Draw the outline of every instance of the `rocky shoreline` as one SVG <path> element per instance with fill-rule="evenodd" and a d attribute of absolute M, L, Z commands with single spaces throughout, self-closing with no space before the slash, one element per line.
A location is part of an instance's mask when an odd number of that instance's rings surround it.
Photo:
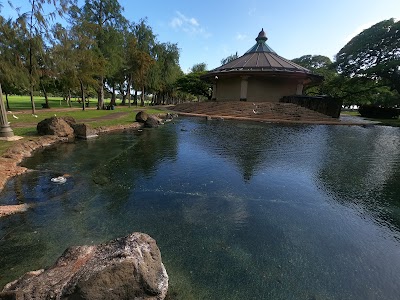
<path fill-rule="evenodd" d="M 160 300 L 165 299 L 168 289 L 168 275 L 161 258 L 161 254 L 155 240 L 146 234 L 135 232 L 125 237 L 115 239 L 104 244 L 69 247 L 50 268 L 29 272 L 12 282 L 8 283 L 0 293 L 0 299 L 14 299 L 18 300 L 29 299 L 110 299 L 125 299 Z"/>
<path fill-rule="evenodd" d="M 11 178 L 22 174 L 28 171 L 28 169 L 18 165 L 26 158 L 31 157 L 34 151 L 59 143 L 63 143 L 71 141 L 71 137 L 52 135 L 47 135 L 32 139 L 23 139 L 13 142 L 14 143 L 0 158 L 0 191 L 3 189 L 7 181 Z M 136 129 L 143 127 L 142 123 L 134 122 L 127 125 L 117 125 L 106 127 L 101 127 L 93 130 L 97 134 L 107 133 L 109 132 L 121 130 Z M 13 214 L 26 211 L 28 209 L 28 205 L 24 204 L 19 205 L 0 205 L 0 217 L 2 217 Z"/>

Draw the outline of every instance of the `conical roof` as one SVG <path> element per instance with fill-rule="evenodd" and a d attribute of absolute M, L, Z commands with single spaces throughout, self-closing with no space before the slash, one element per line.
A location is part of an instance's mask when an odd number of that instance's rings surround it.
<path fill-rule="evenodd" d="M 269 73 L 276 75 L 278 74 L 291 76 L 296 74 L 301 76 L 314 75 L 311 71 L 291 61 L 280 56 L 266 44 L 268 38 L 262 28 L 256 39 L 256 44 L 252 47 L 242 56 L 209 72 L 206 77 L 217 75 L 240 73 L 259 73 L 261 72 L 266 75 Z"/>

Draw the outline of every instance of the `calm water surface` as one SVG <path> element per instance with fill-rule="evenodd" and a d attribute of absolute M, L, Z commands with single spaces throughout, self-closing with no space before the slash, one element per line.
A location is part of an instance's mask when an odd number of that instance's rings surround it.
<path fill-rule="evenodd" d="M 1 204 L 30 203 L 33 207 L 26 213 L 0 219 L 0 286 L 28 271 L 50 266 L 67 246 L 102 242 L 137 231 L 146 232 L 157 240 L 170 278 L 170 290 L 177 299 L 400 299 L 400 129 L 385 127 L 303 126 L 281 126 L 272 124 L 205 121 L 198 119 L 180 119 L 174 124 L 168 124 L 158 129 L 112 134 L 94 140 L 58 145 L 38 153 L 23 163 L 34 171 L 9 181 L 0 198 Z M 52 184 L 49 179 L 65 173 L 72 175 L 64 185 Z"/>

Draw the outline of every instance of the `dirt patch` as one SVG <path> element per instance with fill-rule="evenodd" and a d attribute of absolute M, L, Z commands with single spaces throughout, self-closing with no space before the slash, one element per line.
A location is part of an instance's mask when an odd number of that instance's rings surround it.
<path fill-rule="evenodd" d="M 339 119 L 333 118 L 297 105 L 289 103 L 255 102 L 248 102 L 229 101 L 225 102 L 210 102 L 188 103 L 179 104 L 170 108 L 181 115 L 205 117 L 209 118 L 234 119 L 248 121 L 255 121 L 277 123 L 310 124 L 341 125 L 364 125 L 363 123 L 355 122 L 344 122 Z"/>

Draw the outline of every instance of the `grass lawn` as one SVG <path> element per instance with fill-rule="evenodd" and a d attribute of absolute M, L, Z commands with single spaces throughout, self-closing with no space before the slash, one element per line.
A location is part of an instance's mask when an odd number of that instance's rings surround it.
<path fill-rule="evenodd" d="M 71 116 L 78 122 L 83 122 L 89 124 L 93 128 L 123 124 L 128 124 L 134 121 L 136 113 L 141 110 L 145 110 L 149 114 L 156 114 L 165 112 L 166 111 L 152 107 L 141 107 L 131 106 L 131 109 L 127 106 L 116 106 L 114 110 L 96 110 L 97 101 L 93 99 L 88 108 L 83 111 L 80 103 L 72 101 L 72 110 L 68 107 L 67 103 L 60 98 L 54 97 L 49 98 L 50 110 L 42 108 L 41 103 L 44 103 L 44 97 L 36 97 L 35 101 L 36 112 L 36 116 L 32 115 L 30 100 L 29 96 L 9 96 L 9 102 L 11 110 L 7 112 L 7 117 L 11 127 L 16 135 L 31 139 L 38 137 L 36 130 L 37 123 L 44 119 L 54 116 Z M 14 142 L 0 141 L 0 155 L 6 151 Z M 110 100 L 106 100 L 105 103 L 109 103 Z M 111 115 L 116 114 L 115 117 Z"/>
<path fill-rule="evenodd" d="M 380 122 L 378 125 L 400 127 L 400 119 L 380 119 L 368 118 L 364 118 L 368 120 Z M 341 114 L 353 116 L 360 116 L 359 112 L 357 111 L 342 111 Z"/>
<path fill-rule="evenodd" d="M 30 96 L 24 96 L 12 95 L 8 96 L 9 104 L 11 111 L 18 110 L 30 110 L 31 108 Z M 62 97 L 48 97 L 50 108 L 68 108 L 67 102 L 62 99 Z M 45 98 L 41 96 L 37 96 L 39 97 L 34 97 L 35 109 L 40 110 L 42 109 L 42 106 L 45 102 Z M 77 99 L 73 98 L 72 97 L 71 102 L 72 107 L 78 107 L 76 108 L 82 107 L 81 103 L 77 102 Z M 90 103 L 95 107 L 97 102 L 95 99 L 91 99 Z M 5 97 L 3 94 L 3 96 L 5 102 Z"/>

